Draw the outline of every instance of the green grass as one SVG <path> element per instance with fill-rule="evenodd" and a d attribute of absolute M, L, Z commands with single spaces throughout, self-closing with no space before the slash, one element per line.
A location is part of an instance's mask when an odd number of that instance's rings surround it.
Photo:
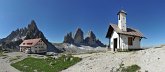
<path fill-rule="evenodd" d="M 3 53 L 0 49 L 0 56 L 3 56 Z"/>
<path fill-rule="evenodd" d="M 54 59 L 50 57 L 49 57 L 45 59 L 40 59 L 29 57 L 23 60 L 16 63 L 11 64 L 11 66 L 12 66 L 21 71 L 26 72 L 35 72 L 33 71 L 42 72 L 58 72 L 62 70 L 66 69 L 71 66 L 75 64 L 81 60 L 80 58 L 71 56 L 70 55 L 68 56 L 62 55 L 64 56 L 59 57 L 58 59 Z"/>
<path fill-rule="evenodd" d="M 132 65 L 125 68 L 122 68 L 121 72 L 135 72 L 141 69 L 140 68 L 138 65 Z"/>
<path fill-rule="evenodd" d="M 120 63 L 122 64 L 120 64 L 118 69 L 115 69 L 117 70 L 113 72 L 136 72 L 142 68 L 137 65 L 135 65 L 135 64 L 130 66 L 124 67 L 124 64 Z"/>

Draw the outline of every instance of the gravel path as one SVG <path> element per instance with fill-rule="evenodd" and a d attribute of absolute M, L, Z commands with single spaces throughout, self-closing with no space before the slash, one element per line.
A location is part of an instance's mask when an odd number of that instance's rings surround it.
<path fill-rule="evenodd" d="M 18 70 L 11 66 L 10 67 L 10 63 L 5 59 L 0 58 L 0 72 L 20 72 Z"/>
<path fill-rule="evenodd" d="M 8 56 L 6 56 L 0 57 L 0 72 L 21 72 L 10 65 L 11 63 L 19 61 L 27 57 L 27 55 L 23 53 L 19 52 L 10 52 L 12 53 L 8 53 L 4 54 Z M 10 61 L 13 59 L 17 57 L 18 55 L 19 57 L 19 59 L 18 60 Z"/>

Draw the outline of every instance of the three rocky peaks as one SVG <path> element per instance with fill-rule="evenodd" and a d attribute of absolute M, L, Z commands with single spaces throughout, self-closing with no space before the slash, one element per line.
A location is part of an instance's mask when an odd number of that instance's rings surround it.
<path fill-rule="evenodd" d="M 89 31 L 86 38 L 84 38 L 84 34 L 82 30 L 80 29 L 82 28 L 78 28 L 73 38 L 72 32 L 68 33 L 64 38 L 64 41 L 62 42 L 67 43 L 73 44 L 78 46 L 83 45 L 95 47 L 100 46 L 104 46 L 103 42 L 102 44 L 100 40 L 96 39 L 96 37 L 94 33 L 92 32 L 94 31 Z"/>

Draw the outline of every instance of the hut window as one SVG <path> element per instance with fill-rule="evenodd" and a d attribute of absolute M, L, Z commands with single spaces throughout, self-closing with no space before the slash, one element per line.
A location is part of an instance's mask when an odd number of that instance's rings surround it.
<path fill-rule="evenodd" d="M 133 45 L 133 41 L 132 37 L 128 37 L 128 45 Z"/>
<path fill-rule="evenodd" d="M 27 45 L 32 45 L 32 43 L 27 43 Z"/>

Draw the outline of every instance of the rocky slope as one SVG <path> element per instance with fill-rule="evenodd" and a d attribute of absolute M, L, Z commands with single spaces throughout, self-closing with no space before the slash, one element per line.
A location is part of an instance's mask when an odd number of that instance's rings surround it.
<path fill-rule="evenodd" d="M 48 51 L 60 52 L 60 50 L 56 48 L 48 41 L 44 35 L 38 28 L 35 21 L 33 19 L 30 24 L 27 25 L 29 26 L 22 28 L 21 28 L 11 32 L 12 33 L 7 36 L 7 37 L 0 40 L 0 44 L 2 44 L 2 47 L 6 49 L 13 50 L 11 51 L 16 50 L 18 51 L 19 49 L 19 45 L 23 40 L 27 39 L 42 38 L 42 40 L 46 43 L 48 47 Z"/>
<path fill-rule="evenodd" d="M 152 48 L 144 50 L 132 52 L 119 52 L 115 53 L 111 52 L 101 53 L 85 54 L 80 55 L 76 55 L 74 56 L 83 58 L 82 61 L 71 67 L 67 69 L 62 71 L 63 72 L 94 72 L 121 72 L 116 70 L 120 68 L 120 65 L 124 65 L 122 66 L 125 67 L 133 65 L 137 65 L 142 68 L 138 71 L 141 72 L 164 72 L 165 70 L 165 46 L 163 46 L 159 48 Z"/>
<path fill-rule="evenodd" d="M 65 36 L 64 35 L 64 39 L 63 43 L 67 43 L 72 44 L 79 46 L 83 45 L 95 47 L 101 46 L 105 46 L 100 40 L 96 39 L 96 38 L 95 34 L 91 31 L 89 31 L 87 36 L 88 37 L 84 38 L 84 34 L 82 30 L 80 29 L 82 28 L 78 28 L 74 36 L 75 37 L 72 37 L 72 33 L 71 32 L 69 33 Z"/>
<path fill-rule="evenodd" d="M 94 47 L 82 45 L 81 46 L 77 46 L 73 44 L 65 43 L 53 43 L 54 46 L 59 49 L 65 52 L 65 53 L 74 54 L 79 54 L 92 53 L 105 52 L 108 50 L 104 47 Z"/>

